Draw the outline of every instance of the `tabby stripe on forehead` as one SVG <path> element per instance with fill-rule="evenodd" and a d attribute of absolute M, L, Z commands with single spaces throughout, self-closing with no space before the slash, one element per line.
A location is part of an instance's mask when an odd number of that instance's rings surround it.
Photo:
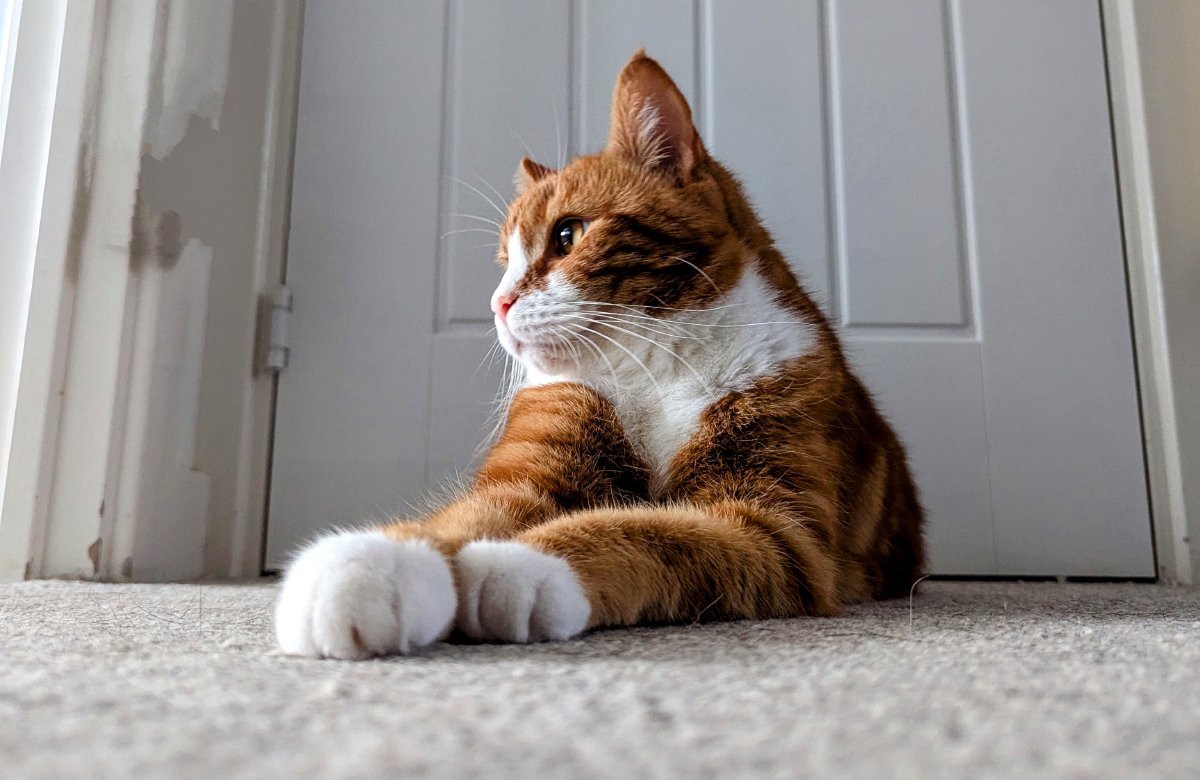
<path fill-rule="evenodd" d="M 612 218 L 614 229 L 618 229 L 626 233 L 633 233 L 646 239 L 657 245 L 668 244 L 674 244 L 689 233 L 683 232 L 677 237 L 665 230 L 648 224 L 641 220 L 627 215 L 619 215 Z"/>
<path fill-rule="evenodd" d="M 595 269 L 597 273 L 603 272 L 612 273 L 627 270 L 636 265 L 644 269 L 646 258 L 652 258 L 657 262 L 662 264 L 661 268 L 674 270 L 677 263 L 675 259 L 681 257 L 698 264 L 706 262 L 710 253 L 707 247 L 697 244 L 682 242 L 663 244 L 643 245 L 627 240 L 622 236 L 620 241 L 607 249 L 604 255 L 605 267 Z M 619 268 L 612 267 L 612 263 L 623 259 L 630 259 L 627 263 Z M 659 257 L 663 251 L 670 251 L 670 255 L 666 257 Z"/>
<path fill-rule="evenodd" d="M 610 231 L 619 242 L 611 250 L 614 254 L 623 251 L 635 252 L 643 255 L 661 252 L 665 248 L 669 248 L 673 256 L 682 256 L 693 262 L 703 262 L 711 251 L 711 247 L 706 243 L 691 238 L 675 237 L 667 232 L 630 217 L 617 217 Z"/>
<path fill-rule="evenodd" d="M 640 294 L 637 300 L 629 301 L 639 305 L 650 305 L 650 301 L 642 298 L 648 296 L 658 300 L 658 304 L 650 314 L 662 314 L 663 310 L 678 306 L 683 296 L 687 294 L 695 282 L 696 272 L 692 265 L 674 259 L 663 265 L 650 266 L 644 257 L 640 258 L 634 257 L 633 262 L 621 263 L 589 270 L 590 278 L 598 283 L 607 277 L 610 296 L 614 299 L 626 299 L 620 294 L 630 289 Z M 691 263 L 698 266 L 703 260 L 698 258 Z M 682 253 L 674 257 L 684 258 Z"/>

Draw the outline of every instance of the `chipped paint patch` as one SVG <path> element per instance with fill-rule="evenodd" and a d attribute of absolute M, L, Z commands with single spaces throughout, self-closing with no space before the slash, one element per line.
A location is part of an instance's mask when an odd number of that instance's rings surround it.
<path fill-rule="evenodd" d="M 98 576 L 100 563 L 100 555 L 102 547 L 102 540 L 98 537 L 88 548 L 88 555 L 92 562 L 93 566 L 94 574 Z"/>

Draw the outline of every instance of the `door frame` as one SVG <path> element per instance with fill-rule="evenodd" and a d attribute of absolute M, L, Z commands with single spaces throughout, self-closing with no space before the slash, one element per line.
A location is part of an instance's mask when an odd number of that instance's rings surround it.
<path fill-rule="evenodd" d="M 141 450 L 129 441 L 152 410 L 146 399 L 175 380 L 132 355 L 137 310 L 155 290 L 140 288 L 130 215 L 136 213 L 147 98 L 154 88 L 152 69 L 161 30 L 157 0 L 14 1 L 10 39 L 16 41 L 9 113 L 39 120 L 8 127 L 0 157 L 0 195 L 21 208 L 0 213 L 0 245 L 0 256 L 13 259 L 0 276 L 16 283 L 0 286 L 0 304 L 17 322 L 0 321 L 0 527 L 0 582 L 53 577 L 125 581 L 132 577 L 120 553 L 146 537 L 161 551 L 172 541 L 162 527 L 145 528 L 114 503 L 141 490 Z M 221 316 L 238 317 L 251 341 L 260 313 L 259 296 L 275 289 L 283 275 L 304 0 L 270 0 L 271 30 L 259 177 L 254 182 L 255 242 L 245 258 L 253 266 L 245 298 L 222 303 Z M 248 354 L 245 359 L 220 367 L 240 384 L 239 438 L 219 456 L 238 463 L 233 516 L 208 517 L 200 542 L 221 538 L 219 554 L 205 558 L 199 577 L 240 580 L 259 576 L 276 379 Z M 193 564 L 172 564 L 154 575 L 156 579 L 195 578 Z M 158 325 L 165 331 L 180 327 L 187 312 L 167 310 Z"/>
<path fill-rule="evenodd" d="M 1200 543 L 1193 548 L 1189 539 L 1200 531 L 1200 506 L 1188 505 L 1186 488 L 1200 479 L 1195 466 L 1189 475 L 1186 464 L 1195 464 L 1200 454 L 1200 430 L 1189 430 L 1179 412 L 1181 402 L 1200 403 L 1196 386 L 1181 385 L 1172 362 L 1195 365 L 1200 345 L 1169 332 L 1164 284 L 1164 264 L 1194 261 L 1194 257 L 1166 256 L 1160 243 L 1161 214 L 1193 213 L 1200 204 L 1200 190 L 1155 192 L 1152 165 L 1155 154 L 1180 161 L 1196 160 L 1195 154 L 1181 153 L 1198 140 L 1183 133 L 1149 135 L 1152 117 L 1145 98 L 1148 84 L 1139 49 L 1139 24 L 1148 21 L 1132 0 L 1101 0 L 1110 100 L 1110 109 L 1126 265 L 1126 271 L 1153 533 L 1159 578 L 1169 583 L 1193 584 L 1200 565 Z M 1188 10 L 1184 4 L 1173 4 L 1179 15 L 1193 14 L 1191 29 L 1200 29 L 1200 10 Z M 1188 51 L 1174 52 L 1177 62 L 1196 61 L 1197 40 Z M 1197 228 L 1186 225 L 1170 225 L 1197 235 Z M 1200 101 L 1200 92 L 1189 97 Z"/>

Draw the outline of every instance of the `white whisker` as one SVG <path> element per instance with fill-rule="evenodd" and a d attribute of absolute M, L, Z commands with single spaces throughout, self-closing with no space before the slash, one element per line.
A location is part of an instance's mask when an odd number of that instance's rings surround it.
<path fill-rule="evenodd" d="M 694 269 L 706 279 L 718 294 L 722 292 L 718 286 L 706 272 L 693 263 L 681 257 L 675 256 L 671 256 L 671 259 L 685 263 Z"/>
<path fill-rule="evenodd" d="M 657 379 L 641 359 L 618 341 L 608 336 L 585 325 L 584 329 L 610 342 L 624 352 L 638 364 L 646 374 L 657 391 L 661 393 L 662 389 Z"/>
<path fill-rule="evenodd" d="M 443 240 L 447 237 L 453 235 L 472 232 L 481 232 L 498 237 L 498 233 L 495 231 L 483 228 L 464 228 L 448 231 L 441 236 Z"/>
<path fill-rule="evenodd" d="M 580 300 L 571 302 L 580 305 L 611 306 L 643 314 L 649 310 L 654 310 L 687 313 L 707 313 L 742 307 L 749 305 L 748 303 L 736 303 L 700 308 L 685 308 L 662 306 L 645 305 L 638 307 L 610 302 Z"/>
<path fill-rule="evenodd" d="M 565 157 L 565 152 L 562 141 L 556 103 L 551 103 L 555 126 L 557 151 L 558 151 L 557 158 L 558 165 L 557 166 L 560 170 L 564 167 Z"/>
<path fill-rule="evenodd" d="M 566 330 L 564 326 L 551 326 L 551 331 L 550 336 L 558 343 L 564 346 L 570 353 L 576 367 L 576 376 L 582 375 L 582 370 L 577 349 L 568 337 L 561 334 Z"/>
<path fill-rule="evenodd" d="M 483 359 L 481 360 L 474 373 L 477 375 L 483 368 L 484 364 L 488 363 L 489 367 L 496 354 L 497 348 L 500 347 L 500 343 L 498 339 L 497 340 L 493 340 Z M 496 328 L 492 328 L 490 332 L 494 332 Z"/>
<path fill-rule="evenodd" d="M 507 212 L 483 192 L 469 183 L 455 177 L 448 177 L 453 181 L 471 190 L 486 201 L 490 205 L 499 213 L 501 217 L 507 218 Z"/>
<path fill-rule="evenodd" d="M 671 349 L 657 341 L 625 329 L 611 323 L 601 323 L 584 319 L 590 323 L 599 326 L 605 326 L 647 342 L 652 345 L 661 349 L 679 361 L 690 370 L 700 381 L 704 386 L 709 387 L 709 382 L 694 366 Z"/>
<path fill-rule="evenodd" d="M 526 142 L 515 129 L 510 128 L 510 131 L 522 145 L 527 153 L 527 156 L 532 160 L 537 157 Z"/>
<path fill-rule="evenodd" d="M 677 330 L 666 330 L 644 324 L 638 318 L 631 318 L 624 315 L 604 312 L 588 312 L 587 317 L 599 318 L 603 321 L 614 321 L 650 332 L 669 337 L 683 339 L 701 339 L 706 337 L 697 334 L 687 333 L 682 325 L 677 325 Z M 669 327 L 672 323 L 663 323 L 663 327 Z M 652 320 L 650 320 L 658 324 L 658 320 Z"/>
<path fill-rule="evenodd" d="M 500 202 L 501 203 L 507 203 L 508 199 L 501 193 L 492 184 L 477 173 L 475 173 L 476 178 L 477 178 L 496 195 Z"/>
<path fill-rule="evenodd" d="M 594 350 L 599 357 L 603 360 L 607 367 L 618 392 L 623 393 L 625 392 L 614 366 L 602 349 L 582 332 L 576 334 L 583 342 Z"/>
<path fill-rule="evenodd" d="M 494 225 L 497 229 L 498 232 L 502 227 L 501 223 L 489 218 L 468 214 L 456 213 L 452 213 L 451 216 L 485 222 L 489 224 Z"/>
<path fill-rule="evenodd" d="M 784 320 L 737 323 L 713 323 L 691 320 L 687 321 L 677 320 L 666 317 L 656 317 L 642 313 L 636 308 L 619 304 L 608 303 L 596 301 L 572 301 L 572 305 L 584 305 L 600 307 L 609 306 L 630 310 L 629 313 L 621 312 L 601 312 L 610 316 L 626 316 L 650 321 L 664 325 L 674 325 L 686 328 L 694 327 L 717 328 L 736 328 L 755 327 L 769 325 L 794 325 L 798 322 L 794 320 Z M 746 304 L 731 304 L 727 306 L 712 307 L 708 309 L 666 309 L 670 311 L 704 313 L 718 311 L 739 306 Z M 665 307 L 647 307 L 656 309 Z"/>

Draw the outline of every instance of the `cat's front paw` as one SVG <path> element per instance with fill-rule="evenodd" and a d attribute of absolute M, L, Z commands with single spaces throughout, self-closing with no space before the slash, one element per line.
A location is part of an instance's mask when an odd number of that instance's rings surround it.
<path fill-rule="evenodd" d="M 447 634 L 456 612 L 456 596 L 452 574 L 445 558 L 422 540 L 396 541 L 378 532 L 354 532 L 325 537 L 304 550 L 287 570 L 276 608 L 276 636 L 282 650 L 287 654 L 344 659 L 358 659 L 394 653 L 405 653 L 435 641 Z"/>
<path fill-rule="evenodd" d="M 591 606 L 576 575 L 566 560 L 540 552 L 528 545 L 516 542 L 478 541 L 464 546 L 457 555 L 459 579 L 459 605 L 457 627 L 470 637 L 486 641 L 527 642 L 568 639 L 585 631 L 591 612 Z"/>

